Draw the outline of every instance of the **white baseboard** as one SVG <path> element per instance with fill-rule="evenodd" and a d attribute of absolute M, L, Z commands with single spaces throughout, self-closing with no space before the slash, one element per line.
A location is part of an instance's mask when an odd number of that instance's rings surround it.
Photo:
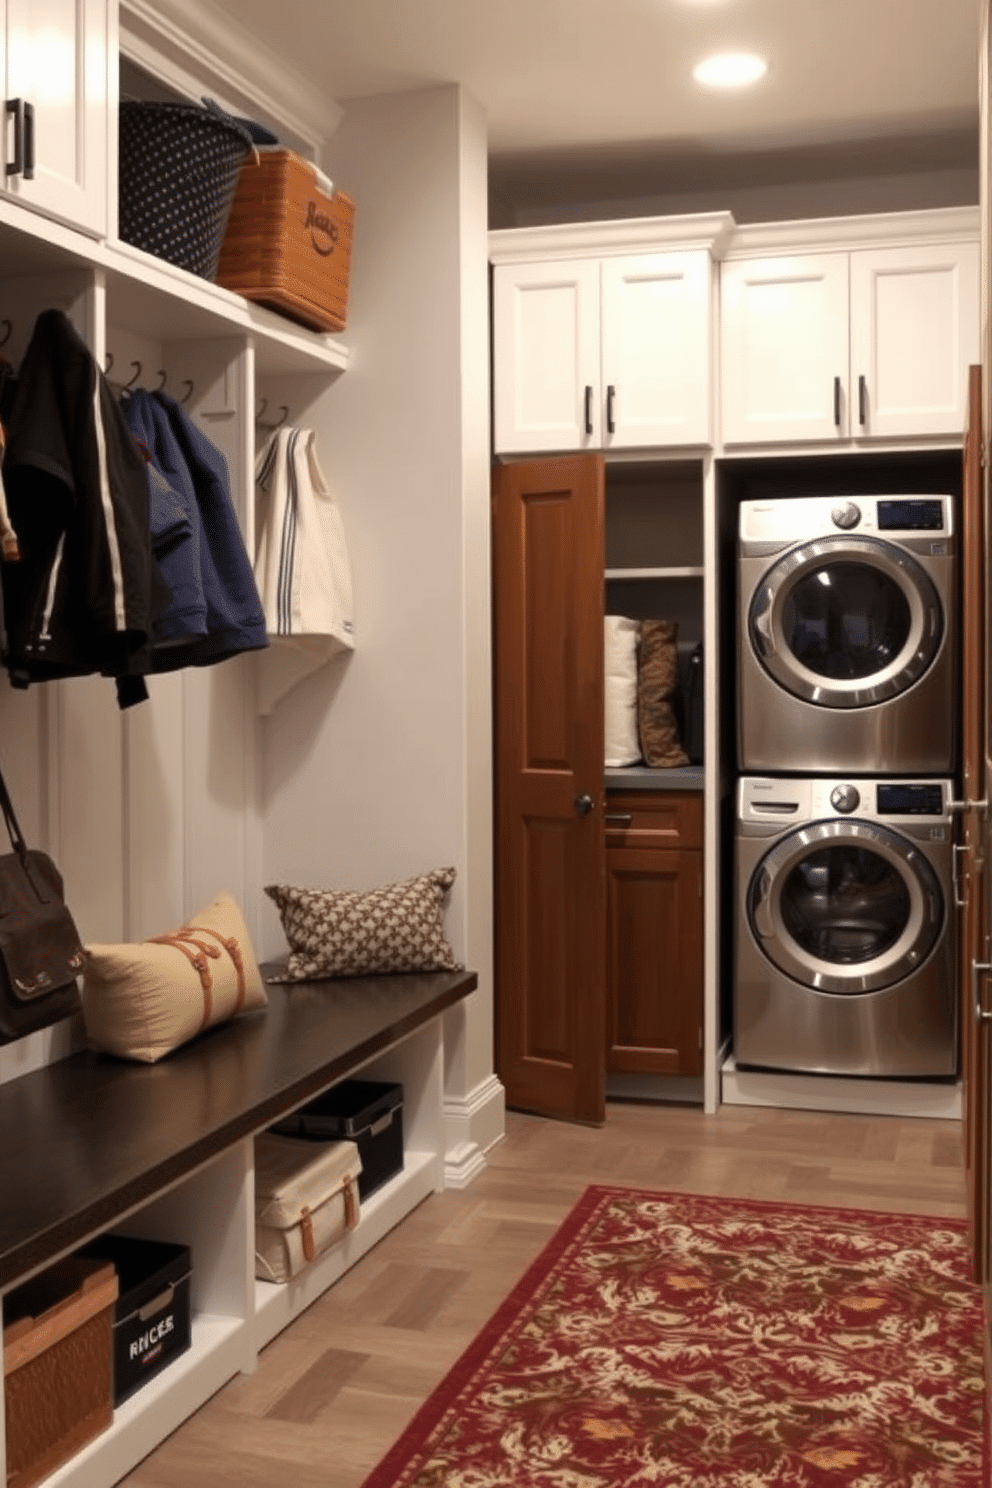
<path fill-rule="evenodd" d="M 960 1082 L 905 1081 L 736 1069 L 733 1058 L 724 1061 L 721 1072 L 721 1101 L 726 1104 L 763 1106 L 860 1114 L 960 1119 L 962 1115 L 962 1092 Z"/>
<path fill-rule="evenodd" d="M 485 1165 L 485 1153 L 505 1135 L 505 1091 L 496 1075 L 491 1075 L 465 1097 L 445 1097 L 443 1106 L 445 1136 L 444 1187 L 461 1189 L 467 1187 Z"/>

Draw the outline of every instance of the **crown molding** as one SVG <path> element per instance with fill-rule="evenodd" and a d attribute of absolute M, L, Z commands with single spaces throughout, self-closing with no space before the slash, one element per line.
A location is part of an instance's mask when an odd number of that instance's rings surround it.
<path fill-rule="evenodd" d="M 318 156 L 323 141 L 335 131 L 344 111 L 318 88 L 281 62 L 279 56 L 261 47 L 255 38 L 231 16 L 220 12 L 206 0 L 120 0 L 120 46 L 123 54 L 184 94 L 196 98 L 209 90 L 221 105 L 242 112 L 252 111 L 311 156 Z"/>
<path fill-rule="evenodd" d="M 724 256 L 729 259 L 822 250 L 869 247 L 878 248 L 967 240 L 979 241 L 980 209 L 972 206 L 770 223 L 745 224 L 736 228 Z"/>
<path fill-rule="evenodd" d="M 490 261 L 495 264 L 551 261 L 563 258 L 593 258 L 607 254 L 705 249 L 716 259 L 721 257 L 735 230 L 734 220 L 730 212 L 722 212 L 608 220 L 594 222 L 495 230 L 488 235 Z"/>

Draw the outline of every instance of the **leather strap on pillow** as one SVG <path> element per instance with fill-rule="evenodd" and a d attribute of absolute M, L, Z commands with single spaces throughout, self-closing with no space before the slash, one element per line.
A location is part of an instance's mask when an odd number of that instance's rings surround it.
<path fill-rule="evenodd" d="M 240 948 L 236 939 L 224 937 L 208 927 L 189 925 L 170 935 L 148 937 L 151 942 L 170 946 L 182 952 L 198 972 L 203 991 L 204 1009 L 201 1031 L 209 1025 L 212 1013 L 212 994 L 213 982 L 207 958 L 218 959 L 221 954 L 220 946 L 227 951 L 234 963 L 237 974 L 237 993 L 232 1016 L 240 1012 L 244 1004 L 246 991 L 244 963 Z M 212 936 L 219 942 L 219 946 L 198 940 L 197 936 Z"/>

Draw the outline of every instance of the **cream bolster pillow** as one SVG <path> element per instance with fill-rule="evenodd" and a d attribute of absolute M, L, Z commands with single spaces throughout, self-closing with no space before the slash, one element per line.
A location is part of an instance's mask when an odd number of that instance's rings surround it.
<path fill-rule="evenodd" d="M 176 930 L 140 943 L 86 945 L 82 984 L 82 1008 L 87 1037 L 94 1048 L 151 1064 L 207 1028 L 228 1020 L 242 1012 L 267 1006 L 267 995 L 241 912 L 232 895 L 223 892 Z"/>
<path fill-rule="evenodd" d="M 637 709 L 637 649 L 639 629 L 639 621 L 625 617 L 608 615 L 604 617 L 605 705 L 605 764 L 609 769 L 638 763 L 641 757 Z"/>

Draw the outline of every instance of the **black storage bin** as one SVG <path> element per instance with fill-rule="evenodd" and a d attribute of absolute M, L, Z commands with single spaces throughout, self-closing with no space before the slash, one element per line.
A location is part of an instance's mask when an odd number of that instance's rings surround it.
<path fill-rule="evenodd" d="M 364 1199 L 403 1169 L 402 1084 L 357 1080 L 345 1080 L 281 1120 L 271 1129 L 278 1134 L 321 1140 L 351 1140 L 357 1144 L 363 1170 L 359 1176 L 359 1197 Z"/>
<path fill-rule="evenodd" d="M 214 106 L 122 100 L 119 110 L 119 238 L 205 279 L 215 279 L 226 227 L 243 162 L 255 147 L 246 127 Z"/>
<path fill-rule="evenodd" d="M 117 1407 L 191 1346 L 191 1315 L 190 1300 L 191 1254 L 189 1246 L 106 1233 L 86 1245 L 78 1254 L 112 1261 L 118 1273 L 119 1293 L 112 1316 L 113 1344 L 113 1401 Z"/>

